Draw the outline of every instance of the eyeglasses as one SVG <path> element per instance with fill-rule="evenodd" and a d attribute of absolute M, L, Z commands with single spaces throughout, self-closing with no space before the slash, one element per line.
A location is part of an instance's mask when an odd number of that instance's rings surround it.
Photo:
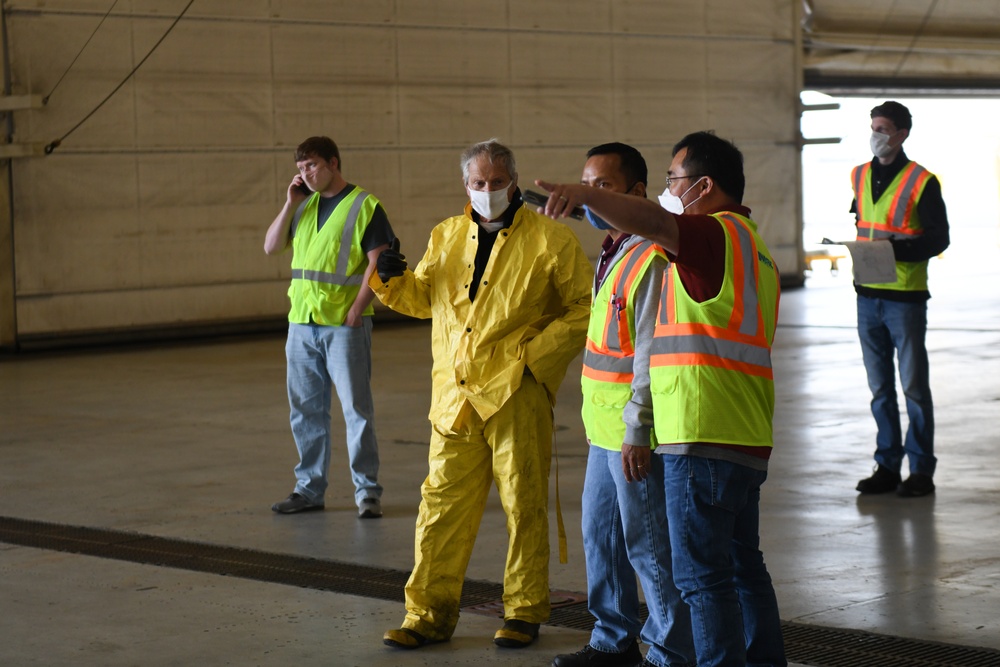
<path fill-rule="evenodd" d="M 667 188 L 670 188 L 675 181 L 692 178 L 700 178 L 706 176 L 704 173 L 700 175 L 691 175 L 668 177 L 665 179 Z"/>

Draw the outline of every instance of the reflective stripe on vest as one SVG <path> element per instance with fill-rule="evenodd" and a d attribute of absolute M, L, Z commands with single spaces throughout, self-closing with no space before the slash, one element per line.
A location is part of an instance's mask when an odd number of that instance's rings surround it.
<path fill-rule="evenodd" d="M 677 323 L 672 273 L 677 269 L 672 265 L 665 275 L 659 315 L 651 351 L 651 366 L 708 365 L 737 371 L 750 375 L 773 379 L 770 351 L 758 301 L 758 257 L 752 235 L 739 218 L 725 213 L 717 215 L 735 237 L 733 251 L 741 253 L 741 261 L 733 262 L 734 301 L 727 328 L 700 323 Z"/>
<path fill-rule="evenodd" d="M 641 270 L 656 251 L 654 245 L 648 241 L 643 241 L 631 248 L 623 260 L 613 269 L 614 273 L 608 280 L 612 288 L 605 315 L 605 325 L 603 346 L 599 345 L 588 337 L 583 360 L 583 376 L 598 381 L 631 384 L 633 377 L 633 366 L 634 344 L 628 325 L 628 317 L 622 318 L 622 312 L 626 310 L 627 300 L 635 282 L 641 277 Z"/>
<path fill-rule="evenodd" d="M 370 196 L 366 191 L 356 197 L 348 212 L 342 232 L 336 265 L 337 273 L 298 269 L 292 269 L 291 274 L 292 279 L 302 279 L 334 285 L 342 286 L 353 285 L 361 285 L 363 281 L 363 274 L 346 275 L 346 269 L 349 264 L 349 260 L 354 232 L 357 225 L 360 212 L 365 200 Z"/>
<path fill-rule="evenodd" d="M 857 240 L 861 241 L 922 235 L 922 230 L 911 226 L 912 212 L 926 183 L 933 174 L 915 162 L 910 161 L 892 182 L 900 182 L 893 193 L 892 185 L 882 194 L 892 193 L 892 201 L 884 220 L 874 211 L 876 204 L 873 200 L 869 210 L 866 193 L 870 194 L 870 184 L 871 163 L 857 166 L 852 173 L 852 182 L 854 190 L 858 218 L 857 231 Z"/>

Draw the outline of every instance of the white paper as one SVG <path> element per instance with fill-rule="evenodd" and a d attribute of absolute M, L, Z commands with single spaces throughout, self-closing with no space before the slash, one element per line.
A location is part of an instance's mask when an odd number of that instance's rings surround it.
<path fill-rule="evenodd" d="M 836 245 L 844 245 L 850 252 L 853 264 L 853 276 L 855 284 L 867 284 L 894 283 L 897 278 L 894 253 L 891 244 L 887 241 L 876 241 L 874 242 L 848 242 L 836 243 Z"/>

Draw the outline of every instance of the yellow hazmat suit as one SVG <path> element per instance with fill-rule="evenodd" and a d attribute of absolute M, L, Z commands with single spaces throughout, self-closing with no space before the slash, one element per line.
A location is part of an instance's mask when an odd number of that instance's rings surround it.
<path fill-rule="evenodd" d="M 548 619 L 548 477 L 551 458 L 552 406 L 568 365 L 584 346 L 589 317 L 592 268 L 571 229 L 522 206 L 510 227 L 499 231 L 474 301 L 468 298 L 480 232 L 467 204 L 465 214 L 445 220 L 434 228 L 426 251 L 418 266 L 384 284 L 374 272 L 369 283 L 384 305 L 410 316 L 432 319 L 433 360 L 429 473 L 422 486 L 422 498 L 416 526 L 415 565 L 405 590 L 407 615 L 403 625 L 436 642 L 450 638 L 457 624 L 461 589 L 492 479 L 506 514 L 509 543 L 504 579 L 505 618 L 540 624 Z"/>

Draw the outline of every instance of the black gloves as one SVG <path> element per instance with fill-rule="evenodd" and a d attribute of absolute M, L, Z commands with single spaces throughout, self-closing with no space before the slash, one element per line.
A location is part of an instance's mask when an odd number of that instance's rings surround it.
<path fill-rule="evenodd" d="M 383 283 L 387 283 L 392 277 L 401 276 L 405 271 L 407 267 L 405 256 L 399 252 L 400 244 L 398 238 L 394 238 L 391 247 L 382 252 L 379 256 L 376 265 L 376 269 L 380 279 Z"/>

